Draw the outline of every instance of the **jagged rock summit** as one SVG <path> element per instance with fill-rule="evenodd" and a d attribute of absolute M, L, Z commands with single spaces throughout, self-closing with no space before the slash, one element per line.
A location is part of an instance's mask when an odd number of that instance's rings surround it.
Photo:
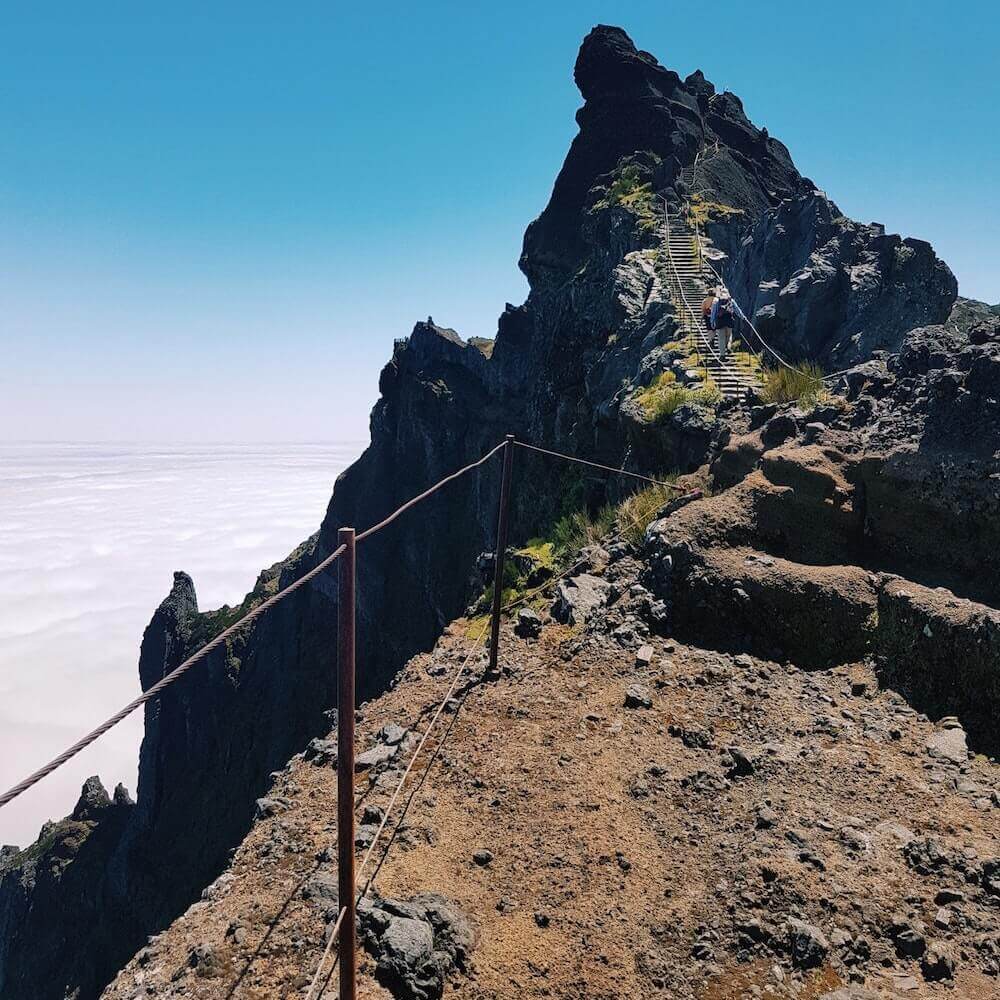
<path fill-rule="evenodd" d="M 700 71 L 682 80 L 614 27 L 598 26 L 584 39 L 574 72 L 584 103 L 577 115 L 579 128 L 544 211 L 527 229 L 520 264 L 531 286 L 526 302 L 504 308 L 494 341 L 470 340 L 428 318 L 397 344 L 382 372 L 367 451 L 338 480 L 321 528 L 282 562 L 264 571 L 241 607 L 201 612 L 191 579 L 180 572 L 144 636 L 138 669 L 144 690 L 246 611 L 330 555 L 342 524 L 365 529 L 445 475 L 483 455 L 506 434 L 636 471 L 692 471 L 711 462 L 720 490 L 733 486 L 737 518 L 701 507 L 707 522 L 687 539 L 696 546 L 662 585 L 667 596 L 686 572 L 735 590 L 717 548 L 749 540 L 777 506 L 804 491 L 826 516 L 835 507 L 830 536 L 863 543 L 866 515 L 915 546 L 920 518 L 946 516 L 933 487 L 948 456 L 979 492 L 955 559 L 934 562 L 960 571 L 976 531 L 996 513 L 992 436 L 956 433 L 992 411 L 996 345 L 990 311 L 956 298 L 955 278 L 928 245 L 850 221 L 795 167 L 786 146 L 750 121 L 736 95 L 716 90 Z M 276 771 L 328 730 L 333 691 L 337 586 L 323 574 L 262 617 L 147 707 L 136 805 L 91 786 L 75 816 L 47 827 L 38 843 L 24 852 L 0 852 L 0 1000 L 93 1000 L 132 955 L 201 896 L 251 827 Z M 701 402 L 682 394 L 665 407 L 660 390 L 685 360 L 675 341 L 679 319 L 664 286 L 662 211 L 680 212 L 696 197 L 727 281 L 762 331 L 787 355 L 850 369 L 850 399 L 822 414 Z M 412 654 L 429 649 L 481 586 L 475 560 L 492 546 L 499 468 L 489 463 L 461 485 L 445 490 L 366 543 L 359 609 L 360 698 L 379 696 Z M 541 457 L 518 452 L 511 535 L 523 541 L 544 532 L 574 504 L 594 506 L 621 498 L 621 484 L 569 474 Z M 824 421 L 874 458 L 809 472 L 812 452 L 789 461 L 765 451 Z M 885 446 L 903 400 L 910 400 L 927 432 L 902 452 Z M 920 510 L 896 520 L 909 488 L 920 498 Z M 747 498 L 762 462 L 775 479 Z M 197 953 L 195 967 L 222 968 L 208 952 Z M 772 548 L 793 543 L 780 519 Z M 850 517 L 840 501 L 853 489 Z M 664 549 L 685 541 L 668 532 Z M 280 822 L 282 802 L 265 810 Z"/>

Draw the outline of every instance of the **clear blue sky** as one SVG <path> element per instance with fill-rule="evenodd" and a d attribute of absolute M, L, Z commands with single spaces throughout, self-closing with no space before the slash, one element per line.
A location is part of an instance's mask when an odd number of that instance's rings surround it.
<path fill-rule="evenodd" d="M 311 3 L 29 4 L 7 0 L 0 22 L 0 437 L 41 439 L 310 440 L 363 437 L 381 365 L 415 320 L 430 315 L 464 334 L 492 335 L 504 301 L 521 302 L 527 289 L 515 266 L 525 225 L 543 208 L 571 137 L 579 98 L 570 74 L 580 39 L 598 21 L 621 24 L 637 42 L 684 75 L 699 66 L 718 86 L 740 94 L 751 117 L 789 145 L 799 167 L 853 216 L 929 240 L 956 271 L 964 295 L 1000 301 L 999 85 L 994 56 L 1000 21 L 995 3 L 714 3 L 708 8 L 668 2 L 596 3 Z"/>

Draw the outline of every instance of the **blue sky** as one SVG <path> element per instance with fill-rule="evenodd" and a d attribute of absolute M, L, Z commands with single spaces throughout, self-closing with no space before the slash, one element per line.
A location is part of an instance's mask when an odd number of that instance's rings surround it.
<path fill-rule="evenodd" d="M 379 372 L 397 338 L 428 314 L 467 335 L 492 335 L 505 301 L 521 302 L 527 288 L 516 267 L 524 227 L 543 207 L 575 129 L 572 66 L 582 36 L 595 22 L 621 23 L 637 42 L 684 75 L 699 67 L 719 86 L 740 94 L 751 117 L 788 144 L 798 165 L 851 216 L 931 241 L 957 273 L 962 294 L 1000 301 L 1000 198 L 995 175 L 1000 156 L 1000 86 L 990 54 L 1000 27 L 996 5 L 854 2 L 821 5 L 716 2 L 709 10 L 675 3 L 510 3 L 240 4 L 30 4 L 7 1 L 0 25 L 0 438 L 303 441 L 364 437 Z"/>

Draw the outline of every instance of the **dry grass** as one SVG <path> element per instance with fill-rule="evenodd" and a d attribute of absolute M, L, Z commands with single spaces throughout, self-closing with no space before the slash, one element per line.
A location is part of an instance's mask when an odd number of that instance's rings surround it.
<path fill-rule="evenodd" d="M 829 398 L 829 393 L 822 381 L 823 371 L 816 363 L 807 362 L 797 366 L 765 370 L 763 374 L 764 384 L 762 395 L 765 402 L 776 403 L 796 402 L 805 407 L 813 406 Z"/>
<path fill-rule="evenodd" d="M 618 509 L 617 520 L 622 538 L 637 549 L 641 549 L 645 538 L 646 530 L 659 510 L 669 501 L 678 495 L 677 492 L 661 486 L 654 486 L 637 492 L 622 502 Z M 676 480 L 676 473 L 662 478 L 670 483 Z"/>
<path fill-rule="evenodd" d="M 710 382 L 701 388 L 694 389 L 676 384 L 676 375 L 671 372 L 662 372 L 649 386 L 638 393 L 635 397 L 647 421 L 651 423 L 656 423 L 673 413 L 683 405 L 688 404 L 710 409 L 715 407 L 721 399 L 721 394 L 715 385 Z"/>

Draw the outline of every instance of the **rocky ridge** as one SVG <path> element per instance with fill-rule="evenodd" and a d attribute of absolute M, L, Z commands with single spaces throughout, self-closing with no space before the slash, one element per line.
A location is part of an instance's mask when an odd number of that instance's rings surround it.
<path fill-rule="evenodd" d="M 586 582 L 535 613 L 541 624 L 524 637 L 513 621 L 504 627 L 500 678 L 483 682 L 481 659 L 451 707 L 447 741 L 417 767 L 417 791 L 360 917 L 362 996 L 424 999 L 445 994 L 472 998 L 665 996 L 682 1000 L 758 997 L 818 998 L 993 997 L 1000 974 L 1000 860 L 995 832 L 1000 811 L 997 764 L 971 754 L 957 719 L 928 720 L 862 660 L 815 672 L 753 654 L 712 651 L 664 637 L 653 584 L 657 559 L 655 538 L 677 514 L 653 525 L 644 554 L 619 544 L 594 550 L 586 576 L 605 584 L 599 602 Z M 332 814 L 336 768 L 314 747 L 274 775 L 266 806 L 228 869 L 169 931 L 155 937 L 105 992 L 104 1000 L 225 997 L 237 986 L 248 996 L 304 996 L 337 909 Z M 360 740 L 374 764 L 359 775 L 364 820 L 381 816 L 407 757 L 382 748 L 430 713 L 470 646 L 468 622 L 452 625 L 433 651 L 409 662 L 393 689 L 361 709 Z M 569 603 L 576 625 L 560 624 Z"/>
<path fill-rule="evenodd" d="M 700 72 L 682 80 L 614 28 L 598 27 L 584 40 L 574 73 L 585 102 L 578 115 L 579 129 L 545 210 L 526 232 L 521 265 L 532 287 L 527 301 L 502 313 L 495 343 L 469 342 L 429 320 L 399 343 L 381 377 L 369 450 L 338 482 L 321 530 L 284 562 L 263 573 L 243 608 L 250 607 L 330 553 L 341 523 L 363 528 L 509 434 L 645 472 L 710 464 L 718 495 L 681 511 L 651 537 L 650 574 L 664 622 L 679 635 L 708 637 L 719 647 L 834 662 L 829 629 L 858 629 L 877 616 L 877 646 L 864 636 L 838 654 L 882 657 L 885 676 L 928 707 L 962 714 L 972 738 L 988 748 L 980 684 L 995 698 L 993 533 L 996 529 L 996 318 L 985 306 L 956 299 L 954 277 L 928 246 L 849 221 L 795 168 L 786 148 L 748 120 L 736 95 L 718 94 Z M 150 934 L 169 925 L 221 871 L 251 825 L 274 772 L 329 726 L 336 583 L 323 576 L 263 618 L 147 710 L 137 805 L 124 801 L 53 826 L 29 851 L 0 854 L 0 997 L 93 997 Z M 729 281 L 762 326 L 787 353 L 850 366 L 842 401 L 817 412 L 735 405 L 711 413 L 684 405 L 662 420 L 648 421 L 634 398 L 670 364 L 668 344 L 677 324 L 657 278 L 657 197 L 676 207 L 688 196 L 681 174 L 711 145 L 703 170 L 721 211 L 707 223 L 713 242 L 728 253 Z M 478 587 L 475 556 L 490 543 L 499 470 L 487 465 L 461 488 L 443 492 L 367 545 L 360 612 L 363 697 L 375 696 L 413 652 L 429 648 Z M 139 673 L 146 688 L 235 617 L 237 609 L 200 613 L 191 579 L 180 573 L 144 636 Z M 618 486 L 556 473 L 539 458 L 519 454 L 513 535 L 524 540 L 550 526 L 571 494 L 580 504 L 615 497 Z M 941 674 L 958 647 L 969 670 L 958 682 Z M 808 634 L 781 624 L 801 612 Z M 745 615 L 746 603 L 766 606 L 770 614 Z M 69 943 L 61 919 L 77 928 Z"/>

